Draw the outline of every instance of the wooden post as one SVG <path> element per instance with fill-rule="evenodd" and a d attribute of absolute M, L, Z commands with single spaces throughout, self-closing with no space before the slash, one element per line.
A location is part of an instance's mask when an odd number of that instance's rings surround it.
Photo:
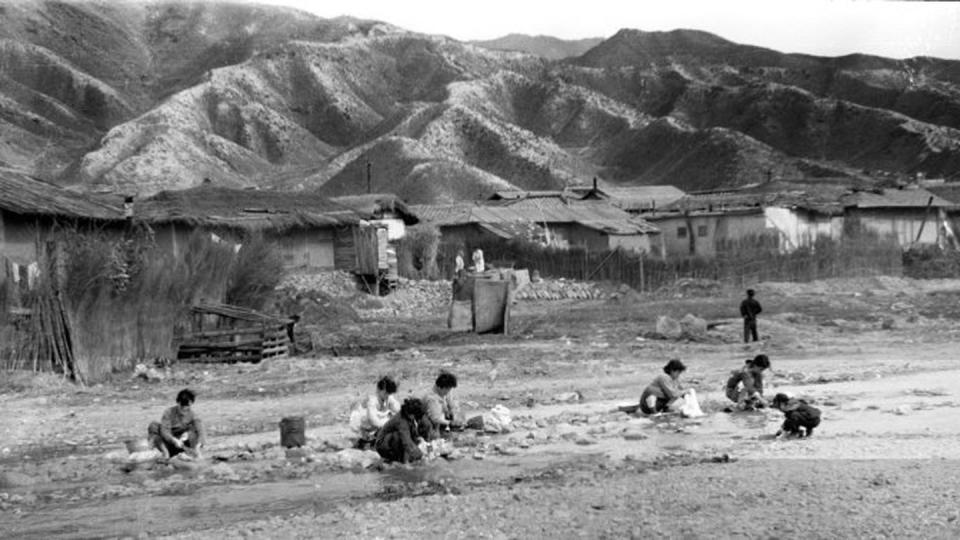
<path fill-rule="evenodd" d="M 645 289 L 645 285 L 644 283 L 645 279 L 644 272 L 644 258 L 642 255 L 639 262 L 640 278 L 640 292 L 643 293 Z"/>

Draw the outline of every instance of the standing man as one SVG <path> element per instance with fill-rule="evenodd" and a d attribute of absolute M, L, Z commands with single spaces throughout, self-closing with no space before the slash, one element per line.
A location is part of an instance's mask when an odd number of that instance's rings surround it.
<path fill-rule="evenodd" d="M 465 269 L 465 265 L 463 257 L 463 251 L 461 248 L 457 253 L 455 259 L 454 278 L 458 279 L 462 278 Z"/>
<path fill-rule="evenodd" d="M 762 312 L 762 308 L 759 302 L 754 297 L 756 292 L 752 289 L 746 290 L 747 298 L 742 301 L 740 307 L 740 312 L 744 322 L 744 339 L 745 343 L 751 342 L 751 336 L 753 341 L 758 341 L 757 323 L 756 316 Z"/>
<path fill-rule="evenodd" d="M 483 252 L 480 248 L 476 248 L 472 255 L 472 260 L 475 273 L 483 273 L 485 270 L 485 265 L 483 256 Z"/>

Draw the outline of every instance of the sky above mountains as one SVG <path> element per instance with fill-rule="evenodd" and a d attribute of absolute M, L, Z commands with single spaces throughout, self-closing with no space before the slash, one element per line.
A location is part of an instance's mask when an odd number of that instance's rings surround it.
<path fill-rule="evenodd" d="M 622 27 L 650 31 L 666 31 L 681 28 L 703 30 L 735 42 L 761 46 L 789 53 L 793 52 L 827 56 L 864 53 L 893 58 L 924 56 L 960 59 L 960 2 L 808 1 L 801 2 L 780 0 L 752 1 L 704 1 L 682 0 L 661 1 L 585 0 L 485 0 L 474 2 L 451 2 L 447 0 L 351 0 L 347 2 L 318 2 L 314 0 L 257 0 L 256 3 L 289 6 L 329 18 L 345 15 L 384 21 L 417 32 L 446 35 L 461 40 L 486 40 L 512 33 L 553 36 L 564 39 L 613 36 Z"/>

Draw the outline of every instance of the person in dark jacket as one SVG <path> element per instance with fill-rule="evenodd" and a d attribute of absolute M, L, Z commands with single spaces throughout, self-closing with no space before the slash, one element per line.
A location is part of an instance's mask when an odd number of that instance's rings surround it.
<path fill-rule="evenodd" d="M 821 411 L 803 400 L 790 398 L 786 394 L 778 393 L 774 398 L 772 403 L 774 407 L 783 412 L 785 416 L 785 420 L 776 435 L 778 437 L 784 433 L 801 437 L 811 437 L 814 430 L 820 423 Z"/>
<path fill-rule="evenodd" d="M 419 460 L 424 456 L 417 444 L 422 440 L 419 435 L 419 423 L 425 414 L 425 408 L 421 399 L 407 398 L 402 405 L 399 413 L 390 418 L 377 433 L 374 447 L 381 457 L 388 462 L 408 463 Z"/>
<path fill-rule="evenodd" d="M 740 305 L 740 313 L 744 321 L 744 340 L 746 344 L 751 341 L 758 342 L 757 321 L 757 315 L 762 312 L 762 308 L 759 302 L 754 297 L 756 292 L 752 289 L 746 290 L 747 298 L 742 301 Z"/>

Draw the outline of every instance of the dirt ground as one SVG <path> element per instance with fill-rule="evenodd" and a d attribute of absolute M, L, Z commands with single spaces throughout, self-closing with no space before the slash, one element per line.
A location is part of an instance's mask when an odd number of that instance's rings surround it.
<path fill-rule="evenodd" d="M 676 538 L 960 538 L 960 366 L 957 361 L 960 282 L 875 278 L 798 284 L 762 283 L 755 287 L 764 306 L 759 343 L 743 345 L 737 311 L 741 291 L 690 287 L 643 295 L 611 287 L 603 299 L 517 302 L 513 310 L 513 332 L 507 336 L 459 334 L 444 329 L 446 312 L 433 301 L 418 310 L 383 310 L 390 300 L 375 302 L 363 320 L 301 331 L 331 334 L 356 346 L 251 365 L 177 365 L 161 372 L 164 380 L 148 381 L 123 374 L 96 386 L 76 387 L 53 376 L 8 374 L 0 385 L 0 530 L 4 538 L 562 538 L 614 538 L 660 536 Z M 370 392 L 377 377 L 388 373 L 400 381 L 400 397 L 426 393 L 439 369 L 451 369 L 461 380 L 457 393 L 468 411 L 479 413 L 501 403 L 514 414 L 511 433 L 458 432 L 456 460 L 439 459 L 411 467 L 382 466 L 371 453 L 350 450 L 346 422 L 351 404 Z M 123 453 L 123 440 L 144 436 L 148 422 L 158 419 L 180 388 L 189 386 L 200 394 L 195 408 L 209 426 L 206 460 L 192 464 L 162 463 L 132 468 L 109 459 Z M 823 409 L 823 424 L 809 440 L 770 439 L 783 417 L 777 411 L 725 414 L 721 388 L 729 372 L 762 351 L 774 364 L 766 379 L 767 394 L 788 390 Z M 615 410 L 637 400 L 644 385 L 674 356 L 689 365 L 683 380 L 698 391 L 706 416 L 698 419 L 636 417 Z M 694 338 L 660 339 L 652 332 L 658 315 L 683 316 L 688 312 L 708 320 L 711 330 Z M 291 414 L 306 416 L 309 449 L 292 453 L 279 447 L 278 420 Z"/>

